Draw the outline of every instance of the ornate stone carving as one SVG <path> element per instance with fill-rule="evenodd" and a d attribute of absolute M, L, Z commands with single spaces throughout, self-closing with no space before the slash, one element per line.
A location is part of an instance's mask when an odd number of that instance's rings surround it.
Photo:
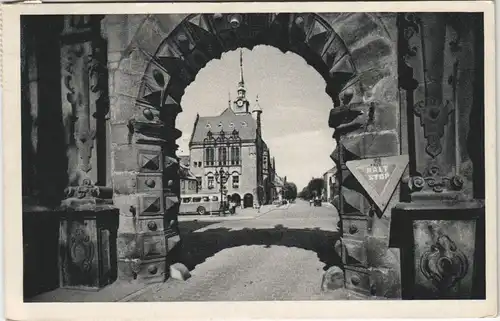
<path fill-rule="evenodd" d="M 454 110 L 451 105 L 453 105 L 448 101 L 441 103 L 431 98 L 428 98 L 424 101 L 419 101 L 414 107 L 414 112 L 420 119 L 420 123 L 424 130 L 424 136 L 427 140 L 426 152 L 432 157 L 434 158 L 439 155 L 442 151 L 441 139 L 444 134 L 444 127 L 448 122 L 449 116 Z"/>
<path fill-rule="evenodd" d="M 90 198 L 97 197 L 101 194 L 100 193 L 99 187 L 93 185 L 90 179 L 84 179 L 81 184 L 80 186 L 71 186 L 66 188 L 66 197 L 68 198 L 72 197 L 80 199 Z"/>
<path fill-rule="evenodd" d="M 432 282 L 433 285 L 440 291 L 445 291 L 451 288 L 459 281 L 464 278 L 468 271 L 469 264 L 467 258 L 461 250 L 457 248 L 456 244 L 452 241 L 450 237 L 446 235 L 441 235 L 431 247 L 420 257 L 420 270 L 423 275 Z"/>
<path fill-rule="evenodd" d="M 99 34 L 99 22 L 102 16 L 68 16 L 65 20 L 65 27 L 61 34 L 63 43 L 62 55 L 64 59 L 62 67 L 63 73 L 63 84 L 66 94 L 65 98 L 71 107 L 71 121 L 69 132 L 74 144 L 77 148 L 78 163 L 74 167 L 75 180 L 79 186 L 68 186 L 65 191 L 67 200 L 61 205 L 73 207 L 88 203 L 91 198 L 110 198 L 109 188 L 100 188 L 94 185 L 94 180 L 99 179 L 92 172 L 93 152 L 98 134 L 98 128 L 102 128 L 103 123 L 107 118 L 109 108 L 106 60 L 107 53 Z M 74 38 L 77 34 L 80 38 Z"/>
<path fill-rule="evenodd" d="M 89 272 L 92 268 L 92 262 L 94 259 L 94 245 L 91 240 L 89 235 L 85 233 L 84 229 L 77 228 L 74 233 L 71 239 L 70 251 L 71 257 L 72 262 L 83 272 Z"/>
<path fill-rule="evenodd" d="M 97 119 L 101 119 L 105 120 L 109 119 L 109 97 L 107 93 L 108 87 L 107 78 L 108 76 L 107 69 L 104 63 L 106 60 L 106 53 L 98 44 L 92 47 L 92 53 L 88 57 L 88 71 L 90 82 L 90 90 L 95 96 L 96 112 L 94 112 L 92 116 Z"/>
<path fill-rule="evenodd" d="M 413 68 L 408 63 L 409 59 L 416 56 L 418 48 L 414 46 L 411 46 L 410 41 L 415 35 L 419 33 L 420 28 L 419 27 L 420 20 L 415 13 L 407 13 L 399 15 L 398 22 L 397 21 L 399 30 L 401 30 L 398 43 L 399 58 L 399 62 L 398 66 L 399 70 L 399 83 L 400 87 L 406 90 L 416 90 L 418 83 L 413 77 Z"/>

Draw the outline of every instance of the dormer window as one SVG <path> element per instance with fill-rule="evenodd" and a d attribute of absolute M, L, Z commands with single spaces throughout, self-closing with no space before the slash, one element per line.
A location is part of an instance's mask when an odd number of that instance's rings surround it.
<path fill-rule="evenodd" d="M 218 125 L 219 128 L 222 128 L 223 126 L 222 122 L 221 121 Z"/>
<path fill-rule="evenodd" d="M 234 123 L 231 122 L 229 125 L 230 128 L 234 128 Z"/>
<path fill-rule="evenodd" d="M 211 124 L 209 123 L 208 123 L 205 125 L 207 126 L 205 127 L 210 129 L 211 128 Z"/>
<path fill-rule="evenodd" d="M 245 127 L 247 126 L 247 123 L 244 121 L 242 121 L 241 124 L 244 128 Z"/>

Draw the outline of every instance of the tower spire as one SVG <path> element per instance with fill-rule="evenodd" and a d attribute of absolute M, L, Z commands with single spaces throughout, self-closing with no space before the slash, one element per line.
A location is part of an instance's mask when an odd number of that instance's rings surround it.
<path fill-rule="evenodd" d="M 243 68 L 243 61 L 242 50 L 240 47 L 240 85 L 244 85 Z"/>
<path fill-rule="evenodd" d="M 228 92 L 228 107 L 231 108 L 231 95 L 229 89 Z"/>

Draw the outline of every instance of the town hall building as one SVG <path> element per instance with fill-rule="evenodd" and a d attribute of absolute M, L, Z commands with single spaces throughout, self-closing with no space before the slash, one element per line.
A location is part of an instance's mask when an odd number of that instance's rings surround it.
<path fill-rule="evenodd" d="M 240 50 L 240 79 L 237 90 L 237 98 L 233 101 L 229 100 L 229 106 L 218 116 L 201 117 L 197 115 L 189 144 L 190 160 L 190 170 L 197 177 L 199 193 L 220 193 L 220 178 L 218 174 L 222 168 L 227 177 L 223 189 L 228 198 L 239 203 L 243 200 L 243 206 L 248 207 L 270 203 L 277 197 L 274 187 L 275 171 L 275 160 L 271 157 L 269 149 L 262 136 L 262 128 L 261 121 L 262 109 L 257 100 L 252 110 L 246 95 L 246 90 L 243 75 L 243 60 L 242 54 Z"/>

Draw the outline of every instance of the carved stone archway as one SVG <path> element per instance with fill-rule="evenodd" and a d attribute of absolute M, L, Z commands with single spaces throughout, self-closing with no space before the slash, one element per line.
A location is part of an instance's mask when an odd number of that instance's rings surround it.
<path fill-rule="evenodd" d="M 141 217 L 162 225 L 164 234 L 177 234 L 177 217 L 179 202 L 179 184 L 176 140 L 182 135 L 175 127 L 176 115 L 182 111 L 180 102 L 185 89 L 209 60 L 220 58 L 222 53 L 241 47 L 251 48 L 260 44 L 271 45 L 285 52 L 291 51 L 301 56 L 322 75 L 326 83 L 326 92 L 332 99 L 332 108 L 349 103 L 355 115 L 346 115 L 352 118 L 349 126 L 337 128 L 335 138 L 344 150 L 332 153 L 332 159 L 340 166 L 338 154 L 347 155 L 353 159 L 400 154 L 399 109 L 397 78 L 396 31 L 386 26 L 395 27 L 395 14 L 380 15 L 361 13 L 344 14 L 310 13 L 281 13 L 245 14 L 226 14 L 166 15 L 151 15 L 144 18 L 118 66 L 111 76 L 114 80 L 111 93 L 114 201 L 121 210 L 119 252 L 121 271 L 124 277 L 137 276 L 136 270 L 158 271 L 165 267 L 156 268 L 157 261 L 145 261 L 144 256 L 138 257 L 141 241 L 139 235 L 148 232 L 146 223 L 144 231 L 133 228 Z M 353 177 L 342 167 L 338 174 L 342 185 L 342 197 L 352 207 L 363 213 L 369 202 L 361 187 L 352 184 Z M 387 231 L 376 238 L 382 251 L 387 251 L 389 217 L 381 215 L 382 225 Z M 169 237 L 162 255 L 166 255 L 177 242 Z M 351 246 L 363 248 L 365 239 Z M 374 268 L 391 269 L 383 261 L 383 266 Z"/>

